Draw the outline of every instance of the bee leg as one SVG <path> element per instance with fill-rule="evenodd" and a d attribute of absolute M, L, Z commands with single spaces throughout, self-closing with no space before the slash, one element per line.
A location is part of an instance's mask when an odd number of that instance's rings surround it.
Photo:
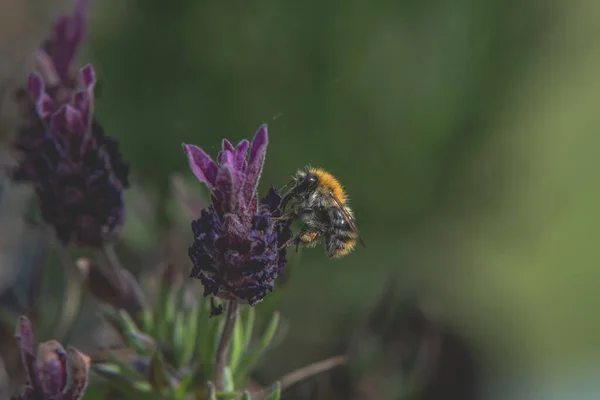
<path fill-rule="evenodd" d="M 297 242 L 297 238 L 293 238 L 287 241 L 281 246 L 280 246 L 278 250 L 281 250 L 294 244 L 299 245 L 299 242 Z"/>
<path fill-rule="evenodd" d="M 285 212 L 281 215 L 277 217 L 270 217 L 270 219 L 275 221 L 288 220 L 292 219 L 294 216 L 293 212 Z"/>
<path fill-rule="evenodd" d="M 302 231 L 297 235 L 293 238 L 289 240 L 280 247 L 279 250 L 292 245 L 296 245 L 296 252 L 300 251 L 299 250 L 300 244 L 304 244 L 310 247 L 314 246 L 319 235 L 317 232 L 309 231 Z"/>

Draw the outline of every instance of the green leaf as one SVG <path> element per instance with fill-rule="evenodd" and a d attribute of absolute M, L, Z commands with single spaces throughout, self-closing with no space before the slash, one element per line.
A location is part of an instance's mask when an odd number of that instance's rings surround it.
<path fill-rule="evenodd" d="M 279 382 L 277 382 L 274 386 L 274 388 L 272 392 L 264 398 L 266 399 L 264 400 L 279 400 L 281 396 L 281 386 Z"/>
<path fill-rule="evenodd" d="M 103 363 L 94 365 L 93 370 L 101 378 L 103 382 L 119 392 L 125 395 L 129 398 L 135 396 L 141 389 L 134 386 L 134 382 L 143 382 L 146 378 L 141 375 L 137 371 L 133 371 L 130 367 L 115 363 Z"/>
<path fill-rule="evenodd" d="M 102 372 L 117 374 L 126 378 L 132 381 L 139 380 L 144 380 L 147 378 L 143 375 L 129 363 L 121 360 L 111 352 L 109 350 L 108 354 L 110 359 L 110 362 L 95 364 L 94 369 L 100 372 Z"/>
<path fill-rule="evenodd" d="M 175 355 L 175 360 L 178 366 L 180 366 L 184 357 L 185 345 L 185 315 L 184 311 L 179 311 L 176 315 L 174 322 L 173 333 L 173 344 Z"/>
<path fill-rule="evenodd" d="M 244 338 L 243 325 L 242 321 L 238 318 L 235 323 L 228 353 L 228 364 L 230 371 L 234 372 L 237 368 L 243 349 L 243 342 Z"/>
<path fill-rule="evenodd" d="M 182 400 L 186 398 L 190 389 L 194 382 L 195 374 L 193 373 L 188 373 L 182 378 L 175 389 L 174 393 L 176 398 Z"/>
<path fill-rule="evenodd" d="M 180 365 L 187 365 L 192 360 L 197 341 L 196 333 L 197 335 L 199 311 L 198 308 L 198 303 L 194 302 L 187 312 L 184 328 L 183 346 L 181 352 Z"/>
<path fill-rule="evenodd" d="M 238 394 L 235 392 L 220 392 L 215 394 L 217 399 L 230 400 L 235 400 L 238 398 Z"/>
<path fill-rule="evenodd" d="M 262 336 L 256 345 L 250 348 L 242 358 L 236 371 L 235 378 L 236 385 L 241 385 L 243 382 L 249 370 L 260 357 L 270 344 L 276 332 L 279 322 L 279 313 L 275 312 Z"/>
<path fill-rule="evenodd" d="M 167 376 L 165 365 L 161 355 L 157 350 L 153 355 L 150 364 L 148 374 L 148 379 L 153 388 L 161 390 L 163 389 L 170 388 L 170 384 L 168 374 Z"/>
<path fill-rule="evenodd" d="M 136 332 L 128 332 L 126 335 L 131 339 L 127 341 L 135 342 L 137 344 L 133 348 L 137 350 L 139 355 L 149 356 L 152 352 L 156 350 L 156 344 L 153 338 L 141 332 L 134 331 Z"/>
<path fill-rule="evenodd" d="M 110 392 L 111 386 L 104 384 L 90 384 L 86 387 L 85 394 L 85 400 L 104 400 L 108 398 Z"/>
<path fill-rule="evenodd" d="M 245 307 L 245 311 L 242 315 L 242 320 L 244 325 L 243 334 L 244 332 L 243 345 L 243 352 L 247 350 L 252 338 L 255 316 L 255 311 L 253 307 Z"/>
<path fill-rule="evenodd" d="M 240 399 L 241 400 L 251 400 L 251 396 L 249 392 L 248 391 L 244 391 Z"/>
<path fill-rule="evenodd" d="M 172 329 L 176 313 L 178 299 L 176 290 L 173 287 L 168 293 L 167 298 L 165 302 L 164 313 L 160 318 L 164 319 L 166 323 L 165 329 L 168 329 L 164 333 L 164 338 L 165 342 L 169 343 L 173 343 L 173 329 Z"/>
<path fill-rule="evenodd" d="M 204 297 L 200 300 L 198 316 L 196 323 L 196 341 L 195 350 L 194 354 L 197 362 L 199 360 L 205 362 L 208 358 L 205 353 L 206 349 L 206 343 L 208 339 L 208 333 L 210 329 L 209 316 L 210 310 L 210 306 L 208 301 Z"/>
<path fill-rule="evenodd" d="M 153 313 L 149 310 L 144 310 L 140 312 L 140 314 L 141 330 L 145 333 L 150 335 L 152 336 L 154 332 L 153 319 Z"/>
<path fill-rule="evenodd" d="M 225 367 L 224 372 L 224 390 L 228 392 L 232 392 L 236 389 L 234 389 L 234 385 L 233 376 L 230 368 L 229 367 Z"/>
<path fill-rule="evenodd" d="M 139 331 L 138 327 L 137 326 L 133 320 L 127 312 L 127 311 L 126 311 L 122 309 L 118 310 L 118 315 L 122 328 L 124 332 L 135 332 Z"/>
<path fill-rule="evenodd" d="M 143 354 L 148 352 L 147 343 L 144 343 L 144 341 L 139 339 L 139 335 L 142 335 L 137 326 L 133 320 L 128 313 L 124 310 L 118 310 L 118 316 L 121 326 L 121 330 L 125 340 L 128 345 L 139 353 Z"/>
<path fill-rule="evenodd" d="M 135 398 L 139 393 L 135 387 L 133 387 L 131 382 L 121 376 L 107 377 L 102 376 L 102 381 L 89 386 L 94 388 L 99 386 L 106 389 L 111 389 L 120 393 L 127 396 L 126 398 Z M 84 397 L 86 400 L 88 397 L 88 391 L 87 388 Z M 107 397 L 103 397 L 104 400 Z"/>
<path fill-rule="evenodd" d="M 158 292 L 156 297 L 156 301 L 153 306 L 153 329 L 151 333 L 158 341 L 162 341 L 167 330 L 166 321 L 162 317 L 164 314 L 165 303 L 167 295 L 167 289 L 165 283 L 159 284 Z"/>
<path fill-rule="evenodd" d="M 140 382 L 134 382 L 132 385 L 132 387 L 138 391 L 145 393 L 152 393 L 153 388 L 152 387 L 148 382 L 144 382 L 138 381 Z"/>
<path fill-rule="evenodd" d="M 212 376 L 213 366 L 218 340 L 220 334 L 224 323 L 224 318 L 213 318 L 214 322 L 210 326 L 208 335 L 207 336 L 205 346 L 203 363 L 205 368 L 205 376 L 210 377 Z"/>

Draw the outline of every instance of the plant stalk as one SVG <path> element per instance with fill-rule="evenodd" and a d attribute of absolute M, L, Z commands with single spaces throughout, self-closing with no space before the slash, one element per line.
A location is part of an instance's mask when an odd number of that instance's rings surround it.
<path fill-rule="evenodd" d="M 125 294 L 128 289 L 124 279 L 122 273 L 123 268 L 113 246 L 106 244 L 101 248 L 100 254 L 103 260 L 99 264 L 100 267 L 105 269 L 105 273 L 107 273 L 107 278 L 112 279 L 117 286 L 119 292 Z"/>
<path fill-rule="evenodd" d="M 214 373 L 213 379 L 217 391 L 224 391 L 225 370 L 227 362 L 227 355 L 233 332 L 238 314 L 238 303 L 234 300 L 229 300 L 228 303 L 227 312 L 224 326 L 220 336 L 217 348 L 213 375 Z"/>
<path fill-rule="evenodd" d="M 82 290 L 82 285 L 85 278 L 84 274 L 76 265 L 67 248 L 58 243 L 56 248 L 60 261 L 64 268 L 65 286 L 65 290 L 62 309 L 55 333 L 58 337 L 62 337 L 68 330 L 76 317 L 81 304 Z"/>
<path fill-rule="evenodd" d="M 314 363 L 291 372 L 281 378 L 258 393 L 256 393 L 253 397 L 262 400 L 273 390 L 277 382 L 279 382 L 282 391 L 302 381 L 315 376 L 319 374 L 330 370 L 338 366 L 346 364 L 348 360 L 347 356 L 341 355 L 340 356 L 336 356 Z"/>

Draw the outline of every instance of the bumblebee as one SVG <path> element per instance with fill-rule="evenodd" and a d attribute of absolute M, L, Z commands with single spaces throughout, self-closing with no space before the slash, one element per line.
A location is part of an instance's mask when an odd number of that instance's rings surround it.
<path fill-rule="evenodd" d="M 291 189 L 283 196 L 281 203 L 282 216 L 278 218 L 292 222 L 296 220 L 301 222 L 302 226 L 299 233 L 282 246 L 296 245 L 296 252 L 301 244 L 308 247 L 315 247 L 318 243 L 323 242 L 327 256 L 331 258 L 340 258 L 350 253 L 355 247 L 357 239 L 365 246 L 357 228 L 353 214 L 347 203 L 347 196 L 342 186 L 334 176 L 320 168 L 306 167 L 295 174 L 292 181 L 286 186 L 293 185 Z"/>

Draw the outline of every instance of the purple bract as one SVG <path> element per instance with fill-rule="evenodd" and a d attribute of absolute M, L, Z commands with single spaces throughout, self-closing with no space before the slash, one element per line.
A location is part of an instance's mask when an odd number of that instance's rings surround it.
<path fill-rule="evenodd" d="M 15 334 L 20 346 L 22 360 L 26 370 L 28 378 L 27 384 L 19 395 L 12 398 L 16 400 L 78 400 L 82 397 L 88 382 L 88 375 L 90 364 L 90 357 L 73 348 L 64 349 L 61 344 L 54 340 L 41 343 L 35 352 L 31 322 L 25 317 L 21 317 Z"/>

